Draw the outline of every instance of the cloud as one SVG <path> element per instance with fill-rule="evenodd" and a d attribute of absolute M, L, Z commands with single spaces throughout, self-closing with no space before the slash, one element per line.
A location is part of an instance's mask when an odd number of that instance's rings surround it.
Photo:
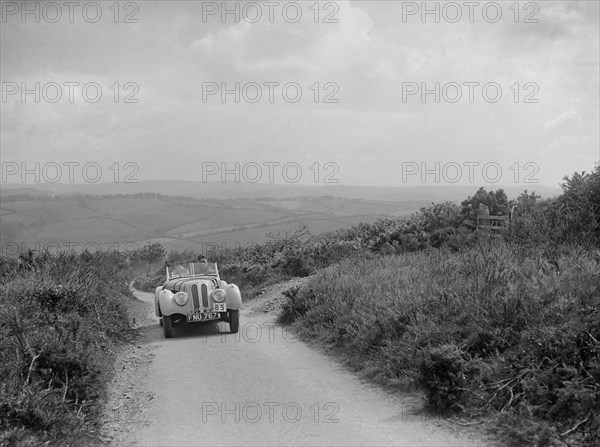
<path fill-rule="evenodd" d="M 386 181 L 394 178 L 394 168 L 403 161 L 482 161 L 499 160 L 543 162 L 545 151 L 560 153 L 561 166 L 539 170 L 543 182 L 550 183 L 565 173 L 591 168 L 585 164 L 598 146 L 598 2 L 539 2 L 538 23 L 514 23 L 508 1 L 501 22 L 422 23 L 418 18 L 403 24 L 400 2 L 378 1 L 332 2 L 339 6 L 338 23 L 314 23 L 308 8 L 313 2 L 302 3 L 306 19 L 294 24 L 282 20 L 254 22 L 202 22 L 200 2 L 143 2 L 138 24 L 48 24 L 44 26 L 3 26 L 1 30 L 2 74 L 4 82 L 97 81 L 104 87 L 104 99 L 98 103 L 22 104 L 17 100 L 2 104 L 1 155 L 12 159 L 24 158 L 105 156 L 107 160 L 134 160 L 155 176 L 170 176 L 163 167 L 165 149 L 181 153 L 196 164 L 206 160 L 262 159 L 287 160 L 308 158 L 337 162 L 350 179 Z M 307 99 L 293 105 L 283 101 L 279 89 L 276 103 L 227 103 L 202 101 L 202 82 L 233 83 L 300 82 Z M 410 102 L 402 102 L 402 83 L 406 82 L 427 83 L 499 82 L 504 91 L 500 104 L 485 103 L 479 91 L 475 103 L 421 103 L 418 95 Z M 137 82 L 139 104 L 113 103 L 109 87 L 115 82 Z M 311 88 L 317 81 L 322 88 L 329 81 L 338 85 L 337 104 L 314 103 Z M 538 85 L 537 104 L 524 104 L 527 82 Z M 368 156 L 386 161 L 364 165 Z M 520 101 L 512 101 L 516 83 Z"/>
<path fill-rule="evenodd" d="M 580 125 L 582 121 L 582 117 L 579 113 L 574 110 L 570 110 L 562 113 L 544 124 L 544 129 L 569 128 L 575 127 Z"/>

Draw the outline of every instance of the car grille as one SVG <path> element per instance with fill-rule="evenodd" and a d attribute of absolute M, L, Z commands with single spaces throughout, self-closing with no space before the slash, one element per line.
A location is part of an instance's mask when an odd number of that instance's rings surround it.
<path fill-rule="evenodd" d="M 201 286 L 202 298 L 202 303 L 204 307 L 204 308 L 208 308 L 209 305 L 208 300 L 208 289 L 206 284 L 202 284 Z"/>
<path fill-rule="evenodd" d="M 194 312 L 199 312 L 200 304 L 199 299 L 198 288 L 196 284 L 193 284 L 191 288 L 193 303 Z"/>
<path fill-rule="evenodd" d="M 200 312 L 200 299 L 198 291 L 198 286 L 194 283 L 191 288 L 193 304 L 194 308 L 194 312 Z M 209 306 L 208 293 L 208 288 L 206 284 L 201 284 L 202 307 L 206 310 Z"/>

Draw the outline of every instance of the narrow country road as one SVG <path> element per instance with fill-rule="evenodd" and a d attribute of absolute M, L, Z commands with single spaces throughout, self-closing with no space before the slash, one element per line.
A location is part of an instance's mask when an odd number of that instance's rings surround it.
<path fill-rule="evenodd" d="M 141 412 L 142 417 L 119 440 L 118 445 L 161 446 L 242 445 L 246 446 L 315 445 L 365 446 L 371 445 L 424 446 L 480 446 L 486 444 L 480 437 L 451 429 L 448 423 L 430 416 L 423 416 L 414 409 L 418 406 L 415 396 L 397 397 L 365 383 L 339 364 L 296 339 L 275 323 L 275 313 L 264 310 L 269 298 L 268 293 L 247 305 L 241 314 L 239 334 L 230 334 L 227 323 L 175 328 L 174 338 L 165 340 L 156 318 L 144 330 L 144 339 L 141 344 L 153 352 L 153 360 L 144 366 L 144 377 L 130 387 L 138 387 L 153 395 Z M 153 309 L 153 294 L 136 292 L 137 298 L 148 304 L 149 314 Z"/>

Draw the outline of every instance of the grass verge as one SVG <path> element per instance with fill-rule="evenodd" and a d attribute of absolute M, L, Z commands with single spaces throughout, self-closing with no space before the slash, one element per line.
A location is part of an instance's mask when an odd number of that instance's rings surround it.
<path fill-rule="evenodd" d="M 600 255 L 592 252 L 582 252 L 563 247 L 563 252 L 550 264 L 542 253 L 496 240 L 490 240 L 455 254 L 440 249 L 367 260 L 349 259 L 323 270 L 304 288 L 287 290 L 288 300 L 280 317 L 281 322 L 294 325 L 302 336 L 341 354 L 354 366 L 367 372 L 376 382 L 408 389 L 422 388 L 431 408 L 437 411 L 453 411 L 465 416 L 491 416 L 500 435 L 510 445 L 600 445 Z"/>
<path fill-rule="evenodd" d="M 112 370 L 114 344 L 125 341 L 129 328 L 127 315 L 122 298 L 129 296 L 128 280 L 119 261 L 106 254 L 90 255 L 60 254 L 44 254 L 16 262 L 5 258 L 1 260 L 0 311 L 0 444 L 20 446 L 59 445 L 71 446 L 101 444 L 98 424 L 101 413 L 100 400 L 104 396 L 107 373 Z"/>

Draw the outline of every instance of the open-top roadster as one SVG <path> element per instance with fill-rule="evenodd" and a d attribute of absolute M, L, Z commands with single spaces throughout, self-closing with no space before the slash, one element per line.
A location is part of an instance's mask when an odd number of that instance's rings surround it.
<path fill-rule="evenodd" d="M 235 284 L 229 284 L 221 280 L 216 263 L 198 262 L 190 262 L 187 267 L 180 265 L 170 270 L 166 265 L 166 282 L 155 289 L 155 313 L 160 319 L 165 339 L 173 336 L 173 326 L 180 324 L 188 324 L 221 321 L 228 322 L 231 333 L 237 333 L 239 328 L 239 311 L 242 302 L 240 290 Z"/>

